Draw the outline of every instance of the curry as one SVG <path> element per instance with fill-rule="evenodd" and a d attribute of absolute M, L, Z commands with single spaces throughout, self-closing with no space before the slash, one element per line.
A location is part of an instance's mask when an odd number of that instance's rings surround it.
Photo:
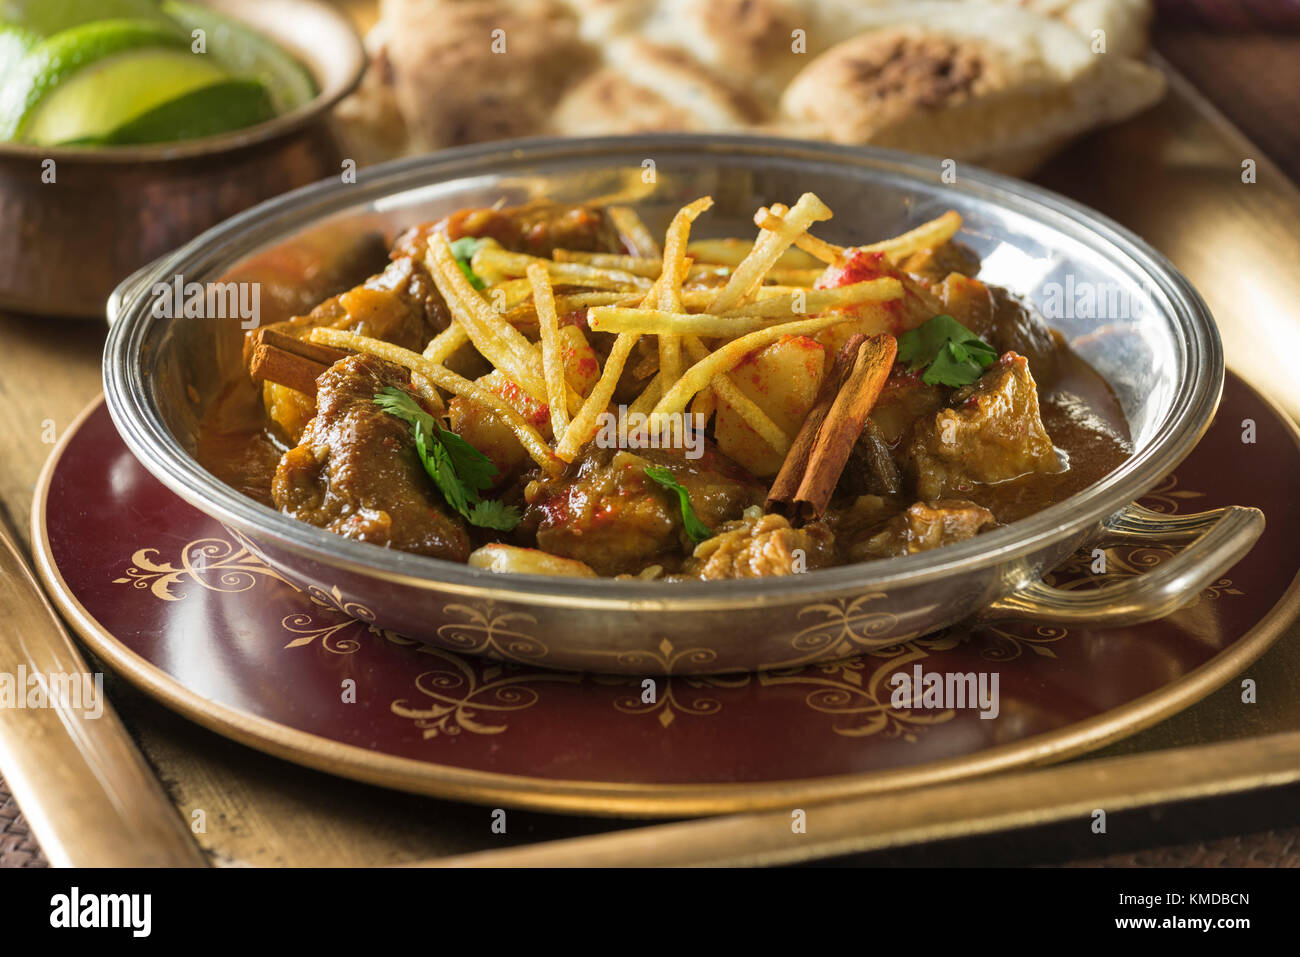
<path fill-rule="evenodd" d="M 205 414 L 197 455 L 206 468 L 239 491 L 302 521 L 365 542 L 508 573 L 633 577 L 669 581 L 788 575 L 912 554 L 964 541 L 1063 501 L 1107 475 L 1132 454 L 1125 418 L 1107 384 L 1025 302 L 978 278 L 980 260 L 956 238 L 961 219 L 952 212 L 901 236 L 863 247 L 838 247 L 809 230 L 831 214 L 812 193 L 793 205 L 759 209 L 755 240 L 691 240 L 691 225 L 712 205 L 707 196 L 681 209 L 659 244 L 631 209 L 537 202 L 514 208 L 471 209 L 409 230 L 395 241 L 387 268 L 302 315 L 249 333 L 246 375 L 231 382 Z"/>

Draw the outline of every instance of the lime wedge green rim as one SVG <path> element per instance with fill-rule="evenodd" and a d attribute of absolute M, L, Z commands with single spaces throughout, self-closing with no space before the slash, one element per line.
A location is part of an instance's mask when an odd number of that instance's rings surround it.
<path fill-rule="evenodd" d="M 220 132 L 248 128 L 274 115 L 269 95 L 261 82 L 245 78 L 230 78 L 189 90 L 174 99 L 163 102 L 101 137 L 86 137 L 85 142 L 112 149 L 119 145 L 144 145 L 159 142 L 176 142 L 216 135 L 212 133 L 195 135 L 192 130 L 205 125 L 224 125 Z M 160 123 L 170 131 L 171 139 L 159 139 L 156 128 Z M 248 122 L 247 116 L 258 113 L 258 119 Z"/>
<path fill-rule="evenodd" d="M 11 70 L 7 79 L 3 100 L 19 100 L 12 105 L 17 115 L 0 115 L 0 134 L 15 139 L 24 137 L 41 107 L 65 82 L 103 61 L 131 52 L 159 50 L 186 50 L 187 46 L 182 36 L 151 21 L 137 20 L 103 20 L 77 27 L 40 41 L 29 49 L 24 61 Z M 92 46 L 84 46 L 87 37 L 96 37 L 99 42 Z"/>
<path fill-rule="evenodd" d="M 105 147 L 70 146 L 40 146 L 10 142 L 0 142 L 0 161 L 7 158 L 36 160 L 55 159 L 107 165 L 151 161 L 178 161 L 248 147 L 286 136 L 305 126 L 329 110 L 357 87 L 367 63 L 367 55 L 351 20 L 341 11 L 328 4 L 316 2 L 310 5 L 327 10 L 341 25 L 346 25 L 351 36 L 351 55 L 353 59 L 345 79 L 326 84 L 314 58 L 301 59 L 319 90 L 315 98 L 298 108 L 266 121 L 240 130 L 195 139 L 155 144 Z M 268 38 L 281 43 L 281 36 L 267 32 Z"/>
<path fill-rule="evenodd" d="M 277 113 L 287 113 L 310 101 L 319 92 L 316 80 L 300 59 L 281 44 L 244 22 L 206 5 L 185 0 L 163 0 L 160 9 L 184 30 L 205 29 L 209 34 L 211 55 L 236 77 L 257 80 L 265 85 Z M 242 55 L 229 55 L 216 45 L 223 32 L 242 46 Z"/>

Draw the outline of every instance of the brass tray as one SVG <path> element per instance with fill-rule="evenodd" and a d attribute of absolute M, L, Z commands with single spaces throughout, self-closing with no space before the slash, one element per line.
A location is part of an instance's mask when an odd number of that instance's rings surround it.
<path fill-rule="evenodd" d="M 1294 270 L 1300 247 L 1292 226 L 1300 217 L 1300 192 L 1178 75 L 1173 75 L 1166 102 L 1134 121 L 1084 139 L 1044 171 L 1036 181 L 1087 203 L 1136 231 L 1172 259 L 1209 301 L 1224 338 L 1228 364 L 1295 416 L 1300 415 L 1300 387 L 1277 350 L 1258 348 L 1265 334 L 1295 344 L 1289 311 L 1300 298 L 1300 276 Z M 398 863 L 605 831 L 601 840 L 618 842 L 621 863 L 682 861 L 682 842 L 642 839 L 655 853 L 631 858 L 634 835 L 620 835 L 611 822 L 512 811 L 509 835 L 493 834 L 486 809 L 432 800 L 336 779 L 324 786 L 320 775 L 224 741 L 122 686 L 114 689 L 114 698 L 186 819 L 195 807 L 218 811 L 198 840 L 218 863 L 320 865 Z M 854 806 L 874 813 L 842 818 L 859 839 L 835 844 L 806 839 L 769 860 L 801 860 L 857 847 L 890 845 L 1028 826 L 1062 813 L 1083 814 L 1070 798 L 1086 795 L 1132 807 L 1283 783 L 1281 765 L 1295 769 L 1300 734 L 1300 625 L 1284 625 L 1291 612 L 1277 622 L 1283 635 L 1243 676 L 1255 677 L 1263 692 L 1254 706 L 1243 706 L 1240 687 L 1233 681 L 1186 710 L 1086 758 L 1056 768 L 923 789 L 926 800 L 856 799 Z M 699 831 L 688 832 L 698 861 L 739 860 L 772 823 L 749 815 L 679 825 L 694 828 L 724 826 L 724 841 L 702 842 Z M 976 799 L 976 788 L 992 789 L 1000 782 L 1015 787 L 1016 801 L 998 801 L 1002 814 Z M 1249 157 L 1258 163 L 1256 183 L 1241 182 L 1241 163 Z M 77 407 L 95 395 L 93 384 L 81 390 Z M 583 845 L 579 862 L 599 860 Z M 1109 797 L 1094 786 L 1104 776 Z M 880 816 L 883 801 L 898 812 Z"/>

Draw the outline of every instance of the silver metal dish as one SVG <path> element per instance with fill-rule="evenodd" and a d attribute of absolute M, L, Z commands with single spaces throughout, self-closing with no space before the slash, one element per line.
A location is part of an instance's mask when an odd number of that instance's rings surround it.
<path fill-rule="evenodd" d="M 224 523 L 255 553 L 300 587 L 335 595 L 349 614 L 453 650 L 544 666 L 641 674 L 683 674 L 792 666 L 886 646 L 971 617 L 1122 625 L 1164 616 L 1187 601 L 1247 552 L 1264 528 L 1260 511 L 1235 507 L 1190 516 L 1166 517 L 1130 504 L 1174 469 L 1204 433 L 1218 404 L 1225 370 L 1212 315 L 1187 281 L 1157 252 L 1112 222 L 1068 200 L 1012 179 L 963 167 L 955 184 L 942 183 L 938 161 L 886 151 L 743 137 L 656 136 L 591 140 L 532 140 L 455 150 L 371 169 L 355 184 L 321 183 L 263 204 L 217 227 L 123 283 L 111 298 L 104 373 L 109 410 L 130 449 L 157 478 L 184 500 Z M 193 458 L 199 413 L 241 364 L 238 322 L 210 319 L 161 319 L 151 315 L 154 283 L 238 278 L 292 290 L 283 270 L 290 262 L 306 288 L 368 243 L 376 249 L 406 226 L 467 206 L 532 198 L 635 203 L 654 229 L 685 201 L 710 193 L 717 204 L 698 234 L 746 234 L 757 205 L 792 200 L 805 190 L 816 191 L 837 214 L 821 233 L 835 242 L 862 243 L 899 232 L 952 207 L 966 219 L 960 238 L 981 254 L 984 277 L 1032 300 L 1113 388 L 1128 419 L 1136 453 L 1123 466 L 1072 498 L 1011 525 L 933 552 L 773 579 L 680 584 L 509 576 L 348 540 L 277 513 L 218 481 Z M 1145 576 L 1089 592 L 1053 590 L 1040 577 L 1087 541 L 1194 541 Z M 1051 296 L 1088 286 L 1106 303 L 1101 319 L 1052 308 Z M 300 304 L 277 298 L 281 308 L 301 308 L 337 289 L 315 288 Z"/>

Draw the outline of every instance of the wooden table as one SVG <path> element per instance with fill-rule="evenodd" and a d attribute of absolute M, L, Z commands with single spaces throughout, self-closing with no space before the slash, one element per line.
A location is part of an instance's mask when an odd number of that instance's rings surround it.
<path fill-rule="evenodd" d="M 1205 295 L 1220 322 L 1229 363 L 1300 418 L 1300 378 L 1291 372 L 1291 357 L 1300 356 L 1300 327 L 1293 304 L 1300 302 L 1300 275 L 1293 267 L 1300 195 L 1263 153 L 1220 128 L 1183 95 L 1159 107 L 1154 115 L 1085 140 L 1041 173 L 1038 180 L 1118 218 L 1167 253 Z M 210 831 L 198 838 L 215 863 L 356 865 L 465 852 L 483 847 L 489 821 L 485 809 L 389 792 L 294 767 L 237 745 L 184 721 L 110 677 L 109 693 L 180 809 L 205 808 Z M 1149 864 L 1300 863 L 1300 803 L 1294 790 L 1240 803 L 1226 819 L 1223 805 L 1175 809 L 1138 819 L 1129 842 L 1099 859 L 1097 847 L 1044 832 L 879 853 L 864 859 L 868 863 L 1090 863 Z M 103 325 L 0 314 L 0 518 L 20 542 L 27 543 L 33 484 L 53 442 L 99 390 Z M 1235 115 L 1300 178 L 1300 126 L 1290 105 L 1300 80 L 1300 38 L 1230 38 L 1182 32 L 1160 35 L 1158 46 Z M 1220 737 L 1224 729 L 1210 730 L 1216 695 L 1187 712 L 1106 751 L 1117 755 Z M 610 830 L 609 821 L 512 812 L 518 842 Z M 42 862 L 0 781 L 0 867 Z M 1139 164 L 1115 164 L 1116 154 L 1155 160 L 1151 151 L 1163 151 L 1161 182 L 1146 181 L 1135 172 Z M 1263 301 L 1256 294 L 1250 277 L 1271 263 L 1286 274 L 1275 279 Z M 1240 183 L 1241 159 L 1254 157 L 1260 166 L 1256 185 Z M 1300 628 L 1293 626 L 1281 642 L 1300 643 Z"/>

